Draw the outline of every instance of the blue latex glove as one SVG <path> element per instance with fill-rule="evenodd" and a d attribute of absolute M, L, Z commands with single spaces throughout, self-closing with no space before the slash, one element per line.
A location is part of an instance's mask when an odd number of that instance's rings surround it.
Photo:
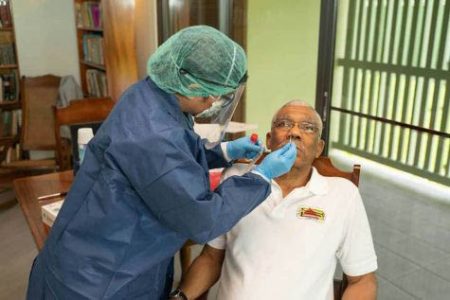
<path fill-rule="evenodd" d="M 270 180 L 271 179 L 278 177 L 288 172 L 292 167 L 296 159 L 297 155 L 297 149 L 294 143 L 289 143 L 280 148 L 266 156 L 262 162 L 254 169 L 263 175 Z"/>
<path fill-rule="evenodd" d="M 233 160 L 236 159 L 246 158 L 247 159 L 252 159 L 258 156 L 263 150 L 260 140 L 254 143 L 250 140 L 250 137 L 243 137 L 238 139 L 228 142 L 226 148 L 227 154 L 229 158 Z"/>

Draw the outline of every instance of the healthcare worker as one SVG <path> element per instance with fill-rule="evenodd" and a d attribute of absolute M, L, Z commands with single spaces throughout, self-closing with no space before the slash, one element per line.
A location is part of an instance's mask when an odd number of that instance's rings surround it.
<path fill-rule="evenodd" d="M 241 95 L 246 76 L 246 57 L 242 48 L 219 31 L 207 26 L 193 26 L 180 31 L 159 47 L 148 63 L 149 77 L 133 85 L 125 92 L 88 146 L 83 162 L 45 245 L 33 263 L 27 294 L 27 299 L 167 299 L 172 284 L 174 255 L 188 239 L 203 243 L 227 231 L 267 197 L 270 192 L 270 179 L 286 173 L 293 165 L 297 150 L 291 143 L 267 156 L 255 172 L 226 179 L 214 192 L 209 189 L 208 168 L 227 166 L 234 159 L 255 157 L 261 150 L 260 143 L 254 144 L 246 137 L 227 143 L 202 140 L 193 130 L 193 116 L 199 115 L 218 122 L 212 127 L 223 131 Z M 215 137 L 223 137 L 222 132 Z"/>

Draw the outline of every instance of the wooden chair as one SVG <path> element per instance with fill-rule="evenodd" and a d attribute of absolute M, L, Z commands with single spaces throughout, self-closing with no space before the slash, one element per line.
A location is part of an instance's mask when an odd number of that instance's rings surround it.
<path fill-rule="evenodd" d="M 353 166 L 353 170 L 350 172 L 343 171 L 335 167 L 332 163 L 329 157 L 321 156 L 314 161 L 313 165 L 321 175 L 329 177 L 341 177 L 349 180 L 359 187 L 360 165 L 356 164 Z M 191 263 L 191 251 L 190 247 L 196 243 L 189 241 L 180 249 L 180 259 L 182 274 L 185 274 L 188 268 Z M 347 280 L 344 273 L 341 279 L 334 279 L 333 285 L 334 291 L 334 300 L 340 300 L 347 285 Z M 197 299 L 199 300 L 206 300 L 207 298 L 208 291 Z M 263 157 L 259 160 L 261 161 Z"/>
<path fill-rule="evenodd" d="M 29 151 L 51 150 L 55 150 L 55 141 L 52 133 L 52 129 L 54 125 L 54 120 L 52 112 L 52 106 L 56 104 L 59 89 L 60 77 L 48 75 L 33 77 L 22 77 L 20 81 L 22 120 L 20 131 L 20 137 L 18 135 L 13 138 L 0 138 L 0 175 L 2 183 L 0 187 L 0 193 L 2 197 L 7 194 L 12 190 L 12 182 L 14 178 L 42 174 L 56 171 L 57 167 L 55 159 L 30 159 Z M 14 160 L 6 162 L 7 152 L 19 142 L 19 152 Z M 6 196 L 8 197 L 7 203 L 16 203 L 15 197 Z"/>
<path fill-rule="evenodd" d="M 86 125 L 88 126 L 96 123 L 100 123 L 105 120 L 114 106 L 114 102 L 109 98 L 84 98 L 86 99 L 74 100 L 67 107 L 61 108 L 53 108 L 54 112 L 55 124 L 53 129 L 57 152 L 57 160 L 61 170 L 68 170 L 72 168 L 70 153 L 70 142 L 66 139 L 61 138 L 60 128 L 64 125 L 73 126 Z M 76 144 L 76 141 L 72 141 L 73 145 Z"/>
<path fill-rule="evenodd" d="M 51 75 L 45 75 L 36 77 L 22 77 L 21 82 L 21 97 L 22 123 L 20 139 L 20 145 L 22 153 L 21 158 L 1 165 L 0 168 L 14 171 L 26 175 L 24 176 L 55 171 L 57 168 L 56 159 L 48 159 L 32 160 L 28 158 L 28 152 L 33 150 L 37 151 L 42 150 L 55 150 L 56 146 L 53 133 L 54 123 L 54 119 L 52 111 L 52 107 L 56 105 L 59 89 L 60 77 Z M 10 144 L 5 146 L 13 146 L 9 140 Z"/>

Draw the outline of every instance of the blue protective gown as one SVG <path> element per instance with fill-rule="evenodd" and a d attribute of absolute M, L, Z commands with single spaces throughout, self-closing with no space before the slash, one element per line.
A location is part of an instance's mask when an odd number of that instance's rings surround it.
<path fill-rule="evenodd" d="M 127 90 L 88 146 L 85 158 L 45 245 L 33 263 L 28 290 L 27 299 L 166 299 L 172 284 L 173 266 L 173 256 L 188 238 L 203 243 L 227 231 L 241 218 L 248 213 L 267 197 L 270 192 L 270 185 L 258 175 L 249 173 L 241 177 L 235 176 L 225 180 L 213 193 L 209 189 L 208 169 L 226 165 L 219 146 L 211 150 L 205 150 L 203 142 L 192 129 L 192 120 L 182 113 L 175 97 L 164 92 L 148 78 L 137 83 Z"/>

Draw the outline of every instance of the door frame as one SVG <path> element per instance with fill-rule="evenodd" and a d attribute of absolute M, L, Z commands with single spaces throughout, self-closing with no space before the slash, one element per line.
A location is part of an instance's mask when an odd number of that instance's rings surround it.
<path fill-rule="evenodd" d="M 333 82 L 333 77 L 335 46 L 337 22 L 338 0 L 321 0 L 319 36 L 319 48 L 317 68 L 315 108 L 321 117 L 323 122 L 322 138 L 325 142 L 325 146 L 322 155 L 328 156 L 329 144 L 330 115 L 331 109 L 331 105 Z"/>

